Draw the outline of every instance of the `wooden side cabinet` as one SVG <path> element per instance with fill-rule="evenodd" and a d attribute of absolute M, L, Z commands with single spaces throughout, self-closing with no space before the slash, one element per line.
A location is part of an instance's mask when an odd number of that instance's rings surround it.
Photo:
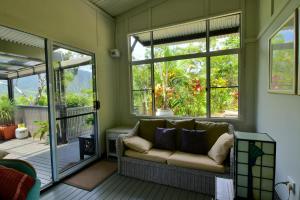
<path fill-rule="evenodd" d="M 106 130 L 106 146 L 107 158 L 112 157 L 117 157 L 116 150 L 116 141 L 119 135 L 121 134 L 125 134 L 129 133 L 132 129 L 132 127 L 128 127 L 120 126 L 121 127 L 116 127 L 109 129 Z"/>

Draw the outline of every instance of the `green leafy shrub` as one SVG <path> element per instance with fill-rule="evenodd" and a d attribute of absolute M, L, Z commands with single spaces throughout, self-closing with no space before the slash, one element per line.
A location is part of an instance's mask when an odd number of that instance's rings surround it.
<path fill-rule="evenodd" d="M 49 133 L 49 125 L 48 121 L 34 121 L 34 123 L 38 128 L 33 134 L 33 138 L 38 137 L 39 137 L 40 141 L 41 140 Z"/>
<path fill-rule="evenodd" d="M 84 95 L 77 94 L 75 93 L 70 93 L 66 95 L 66 101 L 67 107 L 79 107 L 88 106 L 89 104 L 89 98 L 88 98 Z"/>
<path fill-rule="evenodd" d="M 9 100 L 9 98 L 4 96 L 3 95 L 0 99 L 0 117 L 1 119 L 6 121 L 9 122 L 7 121 L 12 121 L 13 119 L 15 109 L 15 105 L 13 101 Z"/>

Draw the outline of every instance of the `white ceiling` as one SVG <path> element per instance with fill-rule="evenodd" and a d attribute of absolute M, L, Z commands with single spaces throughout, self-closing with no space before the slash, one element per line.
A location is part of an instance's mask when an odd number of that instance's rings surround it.
<path fill-rule="evenodd" d="M 112 16 L 116 16 L 121 14 L 131 9 L 148 1 L 150 0 L 87 0 L 90 2 L 106 12 Z"/>

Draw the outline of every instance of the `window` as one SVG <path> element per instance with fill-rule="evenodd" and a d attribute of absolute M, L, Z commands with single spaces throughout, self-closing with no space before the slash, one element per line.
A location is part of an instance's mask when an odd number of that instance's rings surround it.
<path fill-rule="evenodd" d="M 6 80 L 0 80 L 0 98 L 4 97 L 8 97 L 8 81 Z"/>
<path fill-rule="evenodd" d="M 45 73 L 40 73 L 42 74 L 31 75 L 13 79 L 13 91 L 15 103 L 18 105 L 27 106 L 46 106 L 48 105 L 47 96 L 47 92 L 46 77 Z"/>
<path fill-rule="evenodd" d="M 129 40 L 131 55 L 131 75 L 132 85 L 131 89 L 132 105 L 132 113 L 136 115 L 163 116 L 196 117 L 230 117 L 234 118 L 238 117 L 239 105 L 239 68 L 240 46 L 240 14 L 235 14 L 227 16 L 189 23 L 152 31 L 130 35 Z"/>

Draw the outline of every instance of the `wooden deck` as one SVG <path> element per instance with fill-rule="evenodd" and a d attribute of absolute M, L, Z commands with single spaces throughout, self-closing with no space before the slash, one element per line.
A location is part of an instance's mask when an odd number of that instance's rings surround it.
<path fill-rule="evenodd" d="M 9 153 L 4 159 L 18 159 L 25 160 L 32 164 L 36 168 L 38 178 L 42 181 L 42 187 L 52 182 L 51 164 L 50 149 L 50 145 L 47 145 L 31 138 L 23 139 L 22 140 L 14 139 L 7 141 L 1 141 L 0 146 L 0 150 L 3 150 Z M 78 140 L 74 140 L 73 142 L 66 144 L 58 146 L 57 154 L 58 156 L 58 168 L 60 171 L 73 165 L 80 161 L 79 150 L 79 144 Z"/>
<path fill-rule="evenodd" d="M 97 199 L 106 200 L 138 200 L 136 199 L 145 200 L 161 200 L 159 199 L 168 200 L 211 200 L 212 197 L 197 193 L 166 186 L 127 177 L 115 174 L 109 178 L 90 192 L 85 190 L 79 189 L 78 188 L 61 183 L 51 188 L 47 191 L 41 195 L 41 200 L 99 200 Z"/>

